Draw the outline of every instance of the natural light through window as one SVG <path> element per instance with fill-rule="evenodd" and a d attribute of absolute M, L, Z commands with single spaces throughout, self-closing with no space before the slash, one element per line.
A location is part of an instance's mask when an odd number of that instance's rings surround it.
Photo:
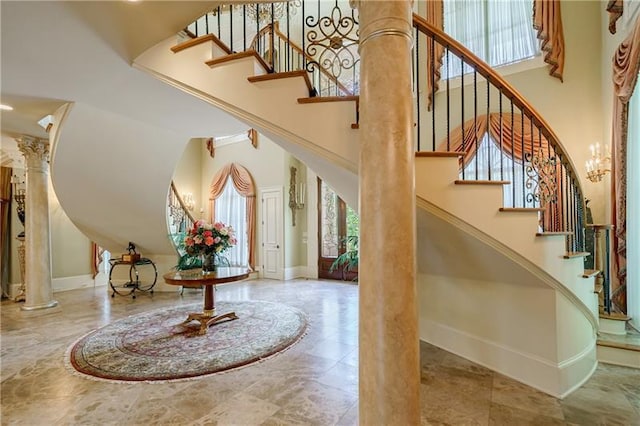
<path fill-rule="evenodd" d="M 229 260 L 230 266 L 248 266 L 248 251 L 246 202 L 246 198 L 239 194 L 235 188 L 232 179 L 229 177 L 222 193 L 215 201 L 215 220 L 232 226 L 235 231 L 238 244 L 225 252 L 224 256 Z"/>
<path fill-rule="evenodd" d="M 444 31 L 460 42 L 486 62 L 493 67 L 505 65 L 528 59 L 540 54 L 535 32 L 532 25 L 532 0 L 488 0 L 484 1 L 472 0 L 445 0 L 444 5 Z M 460 59 L 453 55 L 443 58 L 443 78 L 460 76 L 462 65 Z M 473 72 L 471 67 L 465 66 L 464 73 Z"/>

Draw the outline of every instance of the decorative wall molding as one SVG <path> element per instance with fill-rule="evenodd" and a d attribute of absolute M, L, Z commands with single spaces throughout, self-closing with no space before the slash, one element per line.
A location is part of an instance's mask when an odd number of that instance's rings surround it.
<path fill-rule="evenodd" d="M 307 276 L 307 267 L 305 266 L 297 266 L 293 267 L 289 267 L 284 269 L 284 280 L 291 280 L 297 278 L 306 278 Z"/>
<path fill-rule="evenodd" d="M 53 292 L 73 290 L 76 289 L 94 287 L 95 285 L 94 280 L 91 274 L 85 274 L 87 275 L 82 275 L 66 277 L 54 278 L 52 280 Z"/>

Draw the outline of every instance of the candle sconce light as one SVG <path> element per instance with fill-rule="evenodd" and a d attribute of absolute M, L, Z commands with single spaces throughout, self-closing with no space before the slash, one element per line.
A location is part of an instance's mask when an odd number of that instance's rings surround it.
<path fill-rule="evenodd" d="M 598 143 L 594 145 L 590 145 L 591 159 L 586 162 L 587 178 L 594 183 L 600 182 L 605 175 L 611 171 L 610 166 L 611 160 L 608 148 L 604 146 L 604 153 L 601 153 L 600 144 Z"/>
<path fill-rule="evenodd" d="M 290 176 L 289 199 L 289 206 L 292 211 L 292 225 L 295 226 L 296 224 L 296 211 L 304 208 L 306 192 L 306 187 L 304 183 L 297 183 L 296 180 L 297 168 L 292 166 L 290 169 Z"/>

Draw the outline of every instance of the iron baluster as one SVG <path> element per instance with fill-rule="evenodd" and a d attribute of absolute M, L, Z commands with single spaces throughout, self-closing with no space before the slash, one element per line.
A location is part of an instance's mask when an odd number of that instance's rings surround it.
<path fill-rule="evenodd" d="M 462 145 L 462 152 L 464 156 L 462 163 L 462 174 L 461 179 L 465 181 L 465 164 L 464 160 L 466 157 L 465 136 L 464 121 L 465 123 L 464 112 L 464 71 L 461 74 L 461 123 Z M 464 70 L 464 61 L 463 56 L 460 56 L 461 69 Z"/>
<path fill-rule="evenodd" d="M 478 143 L 477 120 L 477 70 L 474 66 L 473 81 L 473 85 L 474 93 L 473 91 L 474 113 L 474 121 L 473 136 L 475 153 L 474 157 L 475 163 L 475 180 L 479 180 L 478 163 L 479 165 L 478 155 L 479 141 Z"/>
<path fill-rule="evenodd" d="M 436 82 L 435 75 L 435 40 L 432 36 L 431 41 L 431 53 L 430 57 L 431 69 L 431 77 L 430 75 L 431 83 L 431 95 L 430 103 L 432 119 L 432 125 L 431 123 L 432 131 L 432 151 L 436 151 L 436 136 L 435 103 L 435 96 L 436 90 L 435 86 Z"/>
<path fill-rule="evenodd" d="M 489 134 L 490 118 L 490 83 L 488 79 L 486 79 L 487 85 L 487 102 L 486 106 L 487 106 L 486 112 L 487 126 L 487 134 Z M 488 162 L 488 180 L 492 180 L 491 155 L 491 151 L 489 151 L 487 162 Z M 490 143 L 489 147 L 493 147 L 495 145 L 491 144 Z"/>
<path fill-rule="evenodd" d="M 447 50 L 446 57 L 447 68 L 446 85 L 447 94 L 446 99 L 447 115 L 446 122 L 447 144 L 447 151 L 450 151 L 450 92 L 450 55 L 449 46 L 447 46 L 446 49 Z"/>

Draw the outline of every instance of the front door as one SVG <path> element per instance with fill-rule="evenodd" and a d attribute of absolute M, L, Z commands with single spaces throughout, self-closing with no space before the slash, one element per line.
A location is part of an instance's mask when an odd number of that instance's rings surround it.
<path fill-rule="evenodd" d="M 284 276 L 282 252 L 282 243 L 283 237 L 282 233 L 283 213 L 282 201 L 283 197 L 283 192 L 281 187 L 261 190 L 262 210 L 262 240 L 263 278 L 278 279 L 282 280 Z"/>
<path fill-rule="evenodd" d="M 356 213 L 328 186 L 318 178 L 318 213 L 319 251 L 318 274 L 320 278 L 324 278 L 349 281 L 357 279 L 357 267 L 346 267 L 346 264 L 331 268 L 338 257 L 348 252 L 353 253 L 357 248 L 357 241 L 359 229 L 359 219 Z"/>

